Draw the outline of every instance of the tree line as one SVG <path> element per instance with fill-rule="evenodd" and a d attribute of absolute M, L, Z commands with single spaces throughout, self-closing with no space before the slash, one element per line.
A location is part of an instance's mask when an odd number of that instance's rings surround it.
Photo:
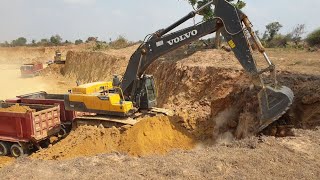
<path fill-rule="evenodd" d="M 58 35 L 53 35 L 49 38 L 44 38 L 39 40 L 39 41 L 32 39 L 28 44 L 28 40 L 24 37 L 20 37 L 10 42 L 6 41 L 0 44 L 1 47 L 8 47 L 27 46 L 35 46 L 33 47 L 40 46 L 58 46 L 72 44 L 76 44 L 76 45 L 84 43 L 84 41 L 80 39 L 74 41 L 74 42 L 67 40 L 63 40 L 63 39 L 60 35 L 56 34 Z M 95 37 L 89 37 L 86 41 L 86 42 L 95 41 L 98 39 Z"/>
<path fill-rule="evenodd" d="M 299 48 L 304 46 L 303 42 L 307 42 L 308 45 L 312 47 L 320 47 L 320 27 L 307 35 L 306 38 L 303 38 L 306 32 L 305 30 L 306 28 L 305 24 L 298 24 L 293 28 L 291 32 L 284 34 L 279 33 L 283 25 L 279 22 L 272 22 L 266 25 L 266 29 L 262 35 L 257 30 L 256 33 L 262 41 L 263 45 L 270 48 L 279 47 L 295 47 Z M 202 15 L 204 21 L 209 20 L 215 17 L 213 6 L 205 8 L 200 15 Z M 197 9 L 212 0 L 185 0 L 190 4 Z M 226 0 L 235 6 L 240 9 L 244 8 L 247 4 L 242 0 Z M 221 45 L 221 29 L 216 32 L 215 43 L 215 47 L 219 48 Z"/>
<path fill-rule="evenodd" d="M 261 40 L 264 46 L 271 48 L 280 47 L 288 47 L 303 48 L 305 45 L 304 41 L 311 47 L 320 47 L 320 28 L 315 30 L 307 35 L 306 38 L 303 38 L 306 33 L 306 28 L 305 24 L 297 24 L 292 30 L 292 31 L 286 34 L 281 34 L 280 31 L 283 26 L 280 22 L 272 22 L 266 25 L 265 30 L 262 35 L 258 30 L 256 33 Z M 76 44 L 76 45 L 84 43 L 82 39 L 75 40 L 74 42 L 66 40 L 64 42 L 60 35 L 54 35 L 47 39 L 42 39 L 39 41 L 33 40 L 29 43 L 27 43 L 27 39 L 23 37 L 20 37 L 10 42 L 5 42 L 0 44 L 0 46 L 4 47 L 27 46 L 55 46 L 71 44 Z M 117 47 L 117 48 L 133 44 L 122 36 L 119 36 L 117 40 L 113 41 L 112 42 L 110 38 L 110 43 L 102 42 L 97 40 L 97 37 L 89 37 L 85 42 L 93 42 L 91 41 L 97 42 L 97 49 L 102 49 L 106 47 L 111 45 Z M 201 13 L 204 21 L 209 20 L 215 17 L 214 10 L 212 6 L 204 9 Z M 193 6 L 193 8 L 198 8 L 212 0 L 185 0 Z M 244 8 L 247 4 L 242 0 L 226 0 L 235 6 L 240 9 Z M 216 32 L 215 43 L 215 47 L 218 48 L 221 46 L 221 29 Z"/>

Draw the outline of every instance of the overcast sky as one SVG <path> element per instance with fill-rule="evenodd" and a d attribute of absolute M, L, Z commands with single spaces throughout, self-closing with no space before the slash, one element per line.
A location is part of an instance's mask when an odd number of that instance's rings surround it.
<path fill-rule="evenodd" d="M 193 10 L 185 0 L 0 0 L 0 41 L 10 41 L 21 36 L 25 37 L 29 40 L 34 39 L 48 38 L 54 34 L 58 34 L 62 36 L 64 40 L 86 39 L 89 36 L 97 36 L 101 40 L 113 39 L 120 35 L 122 35 L 131 40 L 139 40 L 143 39 L 145 35 L 167 26 Z M 265 25 L 273 21 L 278 21 L 285 26 L 281 31 L 286 34 L 297 24 L 306 24 L 308 32 L 320 27 L 320 0 L 245 0 L 247 7 L 243 10 L 249 17 L 257 30 L 264 31 Z M 193 21 L 189 21 L 185 26 L 193 25 Z"/>

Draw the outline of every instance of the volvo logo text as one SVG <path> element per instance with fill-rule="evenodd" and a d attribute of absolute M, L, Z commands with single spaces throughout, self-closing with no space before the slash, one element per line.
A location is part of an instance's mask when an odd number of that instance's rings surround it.
<path fill-rule="evenodd" d="M 198 31 L 197 30 L 193 30 L 191 31 L 186 33 L 168 41 L 167 41 L 169 45 L 177 44 L 178 43 L 185 40 L 191 38 L 189 37 L 194 36 L 198 34 Z"/>

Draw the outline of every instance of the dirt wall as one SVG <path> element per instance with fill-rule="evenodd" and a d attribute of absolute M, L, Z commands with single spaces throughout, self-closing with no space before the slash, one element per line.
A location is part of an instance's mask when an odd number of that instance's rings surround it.
<path fill-rule="evenodd" d="M 171 58 L 161 58 L 153 63 L 146 72 L 154 75 L 156 82 L 159 106 L 172 109 L 182 118 L 181 125 L 194 135 L 198 139 L 202 140 L 211 139 L 216 140 L 224 136 L 229 136 L 230 131 L 233 136 L 240 138 L 250 135 L 259 124 L 258 99 L 257 97 L 258 89 L 253 88 L 251 81 L 235 58 L 232 53 L 216 50 L 205 50 L 189 55 L 184 51 L 182 56 L 175 56 L 173 53 Z M 295 101 L 290 110 L 282 119 L 281 124 L 293 124 L 297 127 L 310 128 L 314 127 L 319 124 L 320 103 L 319 98 L 320 91 L 319 86 L 320 78 L 316 75 L 308 75 L 285 71 L 279 71 L 279 82 L 293 89 L 295 96 Z M 67 77 L 74 77 L 79 79 L 83 82 L 88 82 L 100 80 L 111 80 L 113 74 L 122 74 L 125 70 L 129 57 L 136 48 L 131 46 L 128 50 L 117 50 L 106 52 L 69 52 L 66 68 L 66 73 Z M 183 58 L 178 60 L 176 57 Z"/>

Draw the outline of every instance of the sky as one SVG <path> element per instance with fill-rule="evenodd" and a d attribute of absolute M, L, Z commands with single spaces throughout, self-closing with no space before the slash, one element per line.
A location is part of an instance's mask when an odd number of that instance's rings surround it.
<path fill-rule="evenodd" d="M 146 35 L 166 27 L 191 11 L 192 7 L 184 0 L 0 0 L 0 42 L 6 41 L 10 41 L 19 37 L 26 37 L 30 42 L 32 39 L 39 40 L 43 38 L 49 38 L 53 35 L 58 34 L 65 40 L 85 39 L 90 36 L 99 37 L 100 40 L 116 39 L 120 34 L 130 40 L 135 41 L 143 39 Z M 252 22 L 255 29 L 261 32 L 265 31 L 265 25 L 274 21 L 278 21 L 285 27 L 280 31 L 283 33 L 288 33 L 298 24 L 306 24 L 306 30 L 309 32 L 320 27 L 320 13 L 319 9 L 320 5 L 320 0 L 244 0 L 248 4 L 243 10 Z M 193 25 L 194 21 L 191 20 L 179 28 L 181 28 Z M 201 21 L 200 16 L 195 21 Z"/>

